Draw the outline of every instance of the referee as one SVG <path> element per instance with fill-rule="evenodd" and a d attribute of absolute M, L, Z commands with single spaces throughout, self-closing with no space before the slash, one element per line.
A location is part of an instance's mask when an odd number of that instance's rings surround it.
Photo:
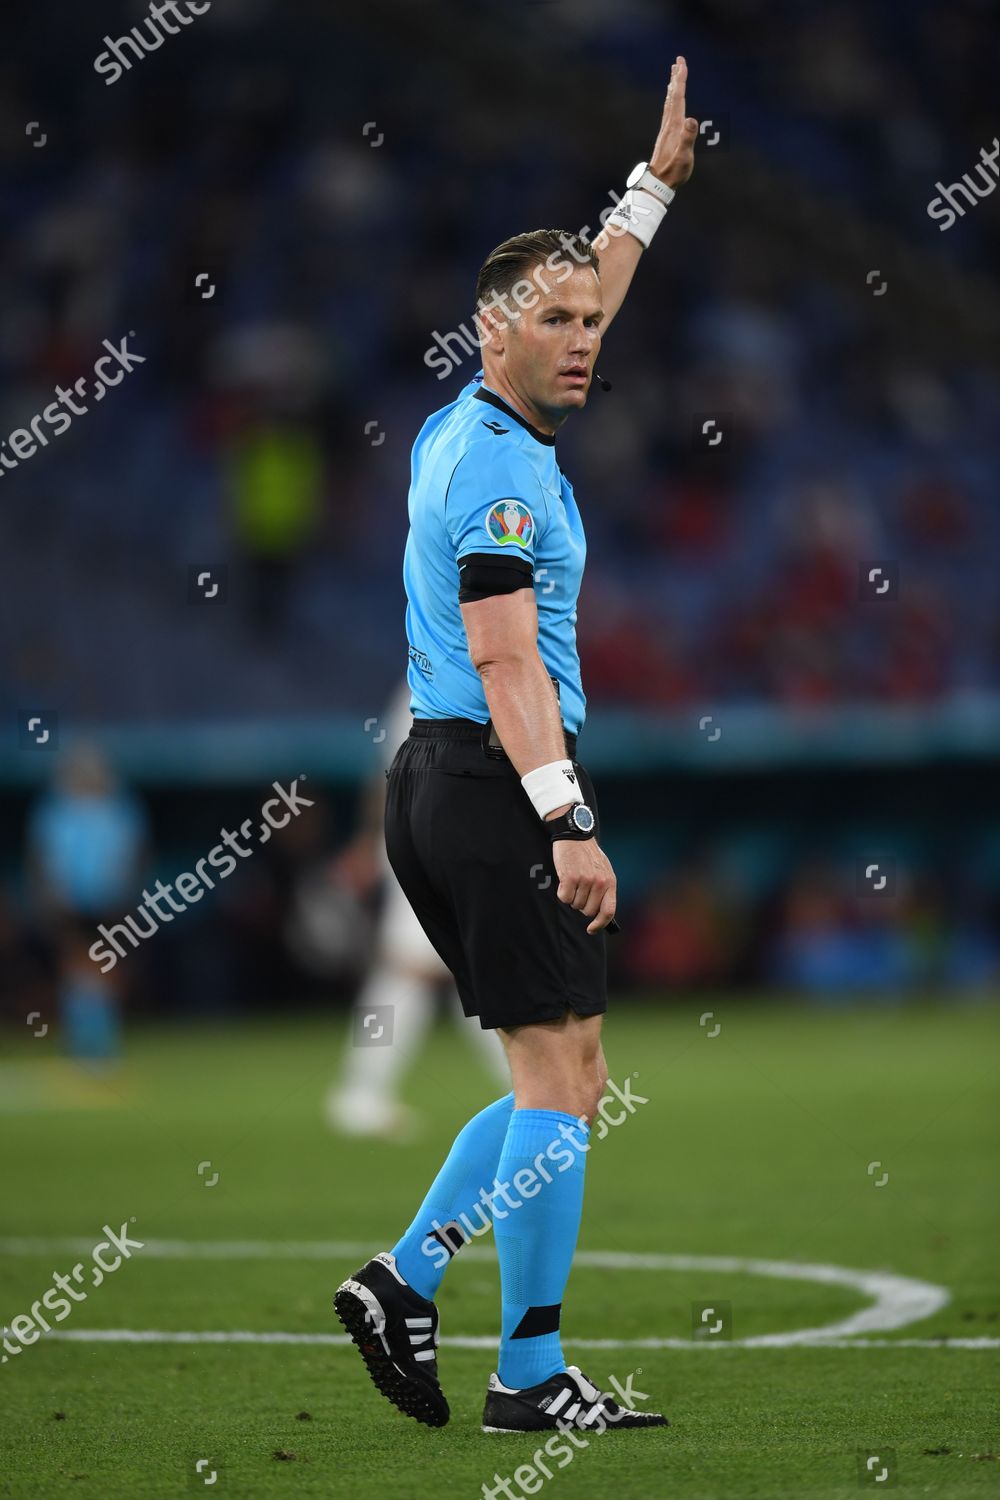
<path fill-rule="evenodd" d="M 606 997 L 606 935 L 616 912 L 616 877 L 602 848 L 594 785 L 575 753 L 586 710 L 574 627 L 587 543 L 573 488 L 556 461 L 555 435 L 570 412 L 584 408 L 602 339 L 679 184 L 691 176 L 697 122 L 685 116 L 686 63 L 676 59 L 652 156 L 629 175 L 627 191 L 595 241 L 551 229 L 516 235 L 489 254 L 475 288 L 484 367 L 451 404 L 429 417 L 414 443 L 404 575 L 412 728 L 387 773 L 385 832 L 389 861 L 429 940 L 454 975 L 465 1013 L 501 1035 L 514 1088 L 465 1124 L 410 1226 L 391 1251 L 378 1254 L 338 1288 L 334 1304 L 379 1390 L 400 1409 L 432 1427 L 446 1424 L 450 1412 L 436 1375 L 439 1319 L 433 1298 L 452 1256 L 469 1238 L 493 1225 L 500 1267 L 502 1323 L 497 1369 L 488 1384 L 482 1428 L 490 1432 L 543 1431 L 568 1421 L 590 1430 L 667 1425 L 664 1416 L 623 1409 L 563 1358 L 559 1335 L 561 1304 L 580 1228 L 589 1128 L 608 1079 L 600 1036 Z"/>

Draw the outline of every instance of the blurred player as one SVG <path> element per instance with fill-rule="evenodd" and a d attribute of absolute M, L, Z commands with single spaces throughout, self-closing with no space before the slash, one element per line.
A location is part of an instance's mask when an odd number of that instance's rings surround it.
<path fill-rule="evenodd" d="M 405 681 L 387 705 L 382 746 L 384 763 L 366 790 L 360 832 L 336 862 L 337 874 L 360 894 L 366 894 L 377 880 L 383 880 L 384 900 L 376 933 L 372 967 L 354 1003 L 341 1077 L 327 1095 L 326 1112 L 329 1125 L 345 1134 L 405 1139 L 417 1124 L 411 1111 L 398 1100 L 399 1084 L 433 1020 L 440 986 L 447 981 L 449 1004 L 457 1023 L 498 1083 L 508 1086 L 509 1074 L 501 1044 L 494 1033 L 482 1030 L 475 1018 L 466 1018 L 450 972 L 433 948 L 403 892 L 387 858 L 384 832 L 385 772 L 411 728 L 410 688 Z M 365 1045 L 365 1017 L 377 1014 L 374 1007 L 391 1007 L 392 1040 L 390 1045 Z"/>

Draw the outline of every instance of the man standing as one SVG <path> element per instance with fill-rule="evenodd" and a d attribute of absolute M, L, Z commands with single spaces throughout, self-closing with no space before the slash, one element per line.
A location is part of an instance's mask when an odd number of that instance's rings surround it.
<path fill-rule="evenodd" d="M 28 861 L 32 892 L 42 929 L 51 941 L 58 974 L 58 1004 L 63 1046 L 70 1057 L 90 1069 L 108 1070 L 119 1062 L 121 1050 L 121 1005 L 131 972 L 106 975 L 88 954 L 102 921 L 116 915 L 134 888 L 147 856 L 148 824 L 144 808 L 118 782 L 110 765 L 96 745 L 78 744 L 65 757 L 54 785 L 34 807 L 28 826 Z"/>
<path fill-rule="evenodd" d="M 448 1421 L 449 1409 L 437 1377 L 438 1314 L 433 1299 L 450 1259 L 470 1235 L 471 1215 L 482 1204 L 492 1218 L 500 1267 L 503 1322 L 497 1372 L 490 1377 L 482 1427 L 491 1432 L 555 1430 L 559 1421 L 632 1427 L 665 1426 L 662 1415 L 626 1411 L 564 1361 L 559 1336 L 561 1303 L 580 1228 L 589 1126 L 608 1080 L 599 1031 L 607 1005 L 605 935 L 615 913 L 615 875 L 601 846 L 594 786 L 574 752 L 586 709 L 575 639 L 576 606 L 587 548 L 572 487 L 555 461 L 555 435 L 569 414 L 585 406 L 598 349 L 677 187 L 691 175 L 697 122 L 685 117 L 686 63 L 676 59 L 651 160 L 632 171 L 625 195 L 594 243 L 553 229 L 518 235 L 493 250 L 478 275 L 476 312 L 483 338 L 483 369 L 452 404 L 428 418 L 414 444 L 404 574 L 413 727 L 387 774 L 386 843 L 391 865 L 433 946 L 454 974 L 465 1012 L 500 1034 L 515 1087 L 465 1124 L 410 1227 L 391 1251 L 377 1255 L 338 1288 L 334 1303 L 380 1391 L 401 1410 L 435 1427 Z"/>

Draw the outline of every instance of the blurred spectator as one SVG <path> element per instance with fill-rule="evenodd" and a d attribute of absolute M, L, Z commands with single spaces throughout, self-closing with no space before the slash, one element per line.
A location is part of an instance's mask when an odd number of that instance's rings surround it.
<path fill-rule="evenodd" d="M 250 425 L 233 438 L 230 449 L 230 468 L 235 542 L 246 566 L 249 616 L 257 636 L 275 645 L 288 624 L 289 601 L 296 579 L 296 566 L 306 553 L 316 533 L 322 510 L 323 463 L 319 444 L 308 424 L 274 416 Z"/>
<path fill-rule="evenodd" d="M 720 884 L 709 872 L 696 867 L 665 876 L 654 882 L 640 910 L 635 933 L 631 936 L 627 958 L 629 977 L 640 985 L 698 989 L 728 982 L 733 975 L 738 933 L 737 922 L 720 891 Z"/>
<path fill-rule="evenodd" d="M 842 998 L 860 990 L 882 999 L 897 998 L 918 973 L 917 951 L 906 923 L 897 922 L 896 899 L 882 901 L 873 896 L 850 897 L 834 865 L 817 860 L 800 869 L 786 892 L 767 977 L 779 986 L 831 998 Z"/>

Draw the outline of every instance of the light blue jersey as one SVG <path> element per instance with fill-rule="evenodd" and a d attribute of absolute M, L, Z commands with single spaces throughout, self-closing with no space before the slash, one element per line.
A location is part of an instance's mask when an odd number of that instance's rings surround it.
<path fill-rule="evenodd" d="M 45 879 L 70 909 L 85 915 L 98 916 L 123 903 L 132 892 L 147 831 L 146 816 L 136 801 L 123 791 L 88 796 L 57 790 L 47 793 L 36 806 L 30 818 L 28 835 L 32 853 L 39 863 Z"/>
<path fill-rule="evenodd" d="M 576 641 L 577 601 L 585 563 L 586 539 L 572 487 L 556 463 L 555 439 L 536 430 L 484 384 L 481 370 L 452 403 L 428 417 L 413 446 L 408 506 L 410 527 L 403 564 L 411 713 L 422 719 L 462 717 L 485 723 L 491 715 L 479 676 L 471 660 L 459 603 L 459 562 L 467 554 L 515 555 L 532 565 L 539 624 L 538 650 L 545 667 L 558 686 L 563 728 L 577 734 L 584 723 L 586 705 Z"/>

